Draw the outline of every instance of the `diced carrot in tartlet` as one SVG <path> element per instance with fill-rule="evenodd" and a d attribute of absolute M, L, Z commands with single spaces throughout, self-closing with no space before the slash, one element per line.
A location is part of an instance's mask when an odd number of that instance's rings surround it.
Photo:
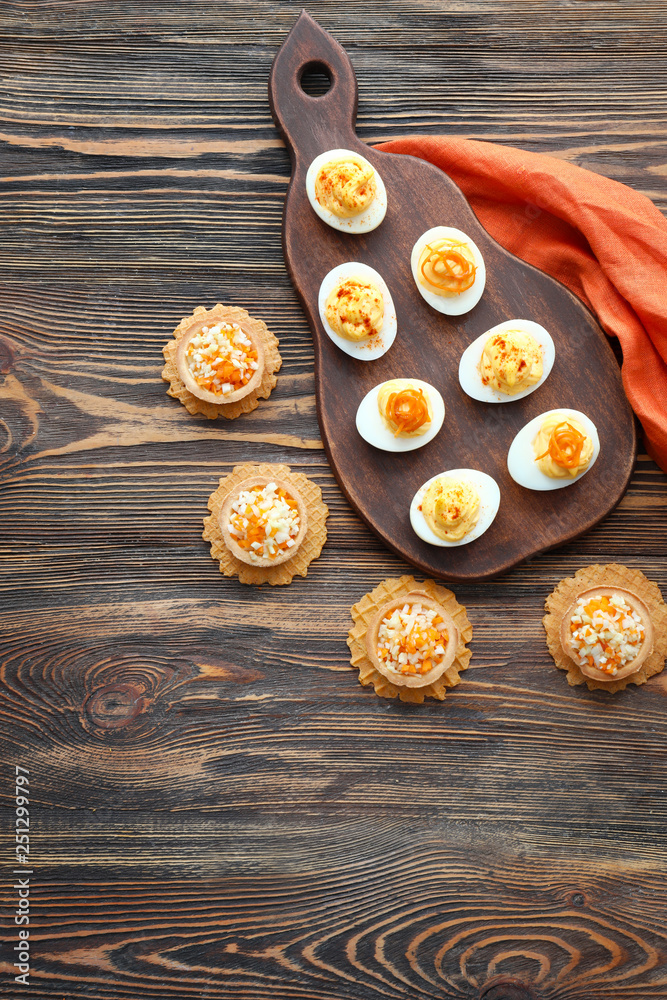
<path fill-rule="evenodd" d="M 265 463 L 257 465 L 245 463 L 234 467 L 228 475 L 220 478 L 218 487 L 208 498 L 209 516 L 204 518 L 203 538 L 210 543 L 211 557 L 219 563 L 220 572 L 226 576 L 236 576 L 241 584 L 278 586 L 289 584 L 295 576 L 306 577 L 311 563 L 319 557 L 327 536 L 325 523 L 329 512 L 318 485 L 302 473 L 294 472 L 286 465 Z"/>
<path fill-rule="evenodd" d="M 603 682 L 623 679 L 638 671 L 652 650 L 654 633 L 649 610 L 639 598 L 628 590 L 611 587 L 596 587 L 583 591 L 564 615 L 560 633 L 563 650 L 587 677 Z"/>
<path fill-rule="evenodd" d="M 294 485 L 284 480 L 260 476 L 255 476 L 237 485 L 225 500 L 220 513 L 220 529 L 225 543 L 234 556 L 248 565 L 260 567 L 276 566 L 294 557 L 305 536 L 308 525 L 308 517 L 306 505 Z"/>
<path fill-rule="evenodd" d="M 183 318 L 174 330 L 173 337 L 162 347 L 165 363 L 161 378 L 169 384 L 167 394 L 179 400 L 189 413 L 202 415 L 212 420 L 217 418 L 234 419 L 255 409 L 261 399 L 268 399 L 277 382 L 276 374 L 282 363 L 276 338 L 262 321 L 241 308 L 218 303 L 211 308 L 197 306 L 191 315 Z"/>
<path fill-rule="evenodd" d="M 658 585 L 650 580 L 639 570 L 614 563 L 604 565 L 591 565 L 578 570 L 573 577 L 564 578 L 546 598 L 544 623 L 547 646 L 557 668 L 566 672 L 568 683 L 573 686 L 585 683 L 590 690 L 600 689 L 612 694 L 623 690 L 629 685 L 641 685 L 664 669 L 667 653 L 667 609 Z"/>
<path fill-rule="evenodd" d="M 393 601 L 381 607 L 369 625 L 366 637 L 366 648 L 369 659 L 376 669 L 395 685 L 415 688 L 424 687 L 438 680 L 453 661 L 459 642 L 459 631 L 455 623 L 448 613 L 425 593 L 416 590 L 405 597 Z"/>
<path fill-rule="evenodd" d="M 253 392 L 261 382 L 264 368 L 264 353 L 262 343 L 249 328 L 245 329 L 237 323 L 220 320 L 210 325 L 197 323 L 179 342 L 176 354 L 176 367 L 185 387 L 196 397 L 206 402 L 219 404 L 236 402 Z"/>
<path fill-rule="evenodd" d="M 467 669 L 471 654 L 466 644 L 472 639 L 472 628 L 464 607 L 458 603 L 454 594 L 432 580 L 417 581 L 410 575 L 385 580 L 361 598 L 350 610 L 354 624 L 347 637 L 351 665 L 359 670 L 359 680 L 362 686 L 372 685 L 380 697 L 397 698 L 406 703 L 422 704 L 427 697 L 443 701 L 448 690 L 459 684 L 461 672 Z"/>

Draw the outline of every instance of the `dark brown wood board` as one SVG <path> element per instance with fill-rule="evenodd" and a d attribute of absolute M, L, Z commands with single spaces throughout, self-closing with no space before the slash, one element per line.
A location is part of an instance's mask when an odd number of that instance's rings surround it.
<path fill-rule="evenodd" d="M 343 491 L 355 510 L 389 547 L 420 571 L 448 581 L 475 581 L 495 576 L 537 553 L 577 537 L 608 514 L 626 490 L 637 450 L 633 417 L 622 387 L 618 366 L 607 339 L 591 312 L 562 285 L 506 252 L 481 227 L 460 190 L 440 169 L 418 159 L 370 149 L 356 137 L 357 87 L 353 69 L 344 50 L 304 10 L 275 58 L 269 85 L 272 113 L 291 153 L 292 173 L 284 210 L 283 241 L 286 264 L 307 315 L 314 336 L 318 416 L 327 455 Z M 529 396 L 503 405 L 479 403 L 464 393 L 458 382 L 459 358 L 468 344 L 500 322 L 521 318 L 539 322 L 552 334 L 556 348 L 556 364 L 545 384 Z M 386 281 L 396 307 L 398 337 L 384 357 L 371 361 L 356 360 L 341 352 L 326 334 L 318 310 L 318 292 L 323 278 L 332 268 L 349 260 L 371 265 Z M 578 409 L 595 419 L 602 447 L 595 469 L 565 490 L 534 492 L 515 484 L 505 464 L 509 447 L 517 432 L 536 415 L 557 408 Z M 468 545 L 443 549 L 424 542 L 412 530 L 409 518 L 410 501 L 421 485 L 437 473 L 459 468 L 478 469 L 492 476 L 502 491 L 499 513 L 486 534 Z M 387 187 L 388 213 L 379 227 L 366 235 L 339 233 L 316 216 L 306 196 L 305 176 L 312 159 L 332 148 L 359 151 L 374 165 Z M 354 424 L 358 405 L 372 387 L 390 378 L 418 378 L 433 384 L 445 399 L 446 417 L 442 432 L 424 448 L 399 455 L 381 451 L 361 439 Z M 470 235 L 482 253 L 488 275 L 480 303 L 462 317 L 444 316 L 431 308 L 418 293 L 410 267 L 410 255 L 417 238 L 436 225 L 452 226 Z M 300 84 L 305 73 L 317 71 L 332 82 L 325 94 L 309 95 Z"/>
<path fill-rule="evenodd" d="M 492 580 L 451 585 L 474 625 L 471 665 L 443 703 L 406 707 L 360 687 L 345 644 L 351 605 L 383 579 L 414 571 L 356 515 L 327 463 L 316 416 L 313 335 L 284 264 L 280 230 L 291 165 L 267 105 L 267 82 L 274 57 L 299 16 L 299 4 L 253 0 L 193 4 L 188 0 L 13 0 L 0 5 L 0 845 L 3 911 L 0 995 L 11 1000 L 590 1000 L 667 999 L 667 674 L 617 697 L 569 688 L 548 657 L 541 623 L 544 599 L 560 579 L 591 563 L 617 561 L 643 570 L 667 594 L 667 477 L 639 446 L 627 494 L 605 518 L 576 540 L 527 560 Z M 308 11 L 349 53 L 359 85 L 357 135 L 367 145 L 415 133 L 466 135 L 555 155 L 633 186 L 667 212 L 665 86 L 667 10 L 660 0 L 458 0 L 372 0 L 344 5 L 313 0 Z M 248 461 L 285 463 L 319 483 L 330 510 L 327 544 L 307 576 L 284 588 L 249 588 L 221 576 L 200 534 L 208 496 L 233 465 Z M 164 392 L 162 347 L 183 315 L 220 299 L 259 315 L 279 338 L 283 364 L 275 391 L 255 412 L 230 423 L 193 417 Z M 30 987 L 15 986 L 11 952 L 15 945 L 15 765 L 30 776 Z"/>

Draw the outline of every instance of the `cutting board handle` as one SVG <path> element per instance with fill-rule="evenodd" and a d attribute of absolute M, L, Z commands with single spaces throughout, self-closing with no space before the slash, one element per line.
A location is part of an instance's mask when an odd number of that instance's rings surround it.
<path fill-rule="evenodd" d="M 303 10 L 275 57 L 269 77 L 269 101 L 273 118 L 289 150 L 294 165 L 297 153 L 310 159 L 327 149 L 352 146 L 358 149 L 361 145 L 355 134 L 358 90 L 355 73 L 344 49 Z M 330 80 L 330 88 L 320 96 L 309 96 L 300 83 L 308 70 L 323 72 Z"/>

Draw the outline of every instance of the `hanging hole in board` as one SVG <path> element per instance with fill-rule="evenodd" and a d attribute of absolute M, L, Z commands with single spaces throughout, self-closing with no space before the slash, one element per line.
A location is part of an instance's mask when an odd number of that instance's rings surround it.
<path fill-rule="evenodd" d="M 300 85 L 303 91 L 309 96 L 315 98 L 324 96 L 329 90 L 332 84 L 332 78 L 330 70 L 321 62 L 310 62 L 304 68 L 299 79 Z"/>

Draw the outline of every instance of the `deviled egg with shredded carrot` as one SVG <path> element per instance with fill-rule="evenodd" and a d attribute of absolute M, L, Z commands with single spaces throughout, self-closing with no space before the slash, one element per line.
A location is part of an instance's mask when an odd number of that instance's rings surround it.
<path fill-rule="evenodd" d="M 420 448 L 432 441 L 441 428 L 445 417 L 445 405 L 442 396 L 436 388 L 423 380 L 402 378 L 389 380 L 376 386 L 368 392 L 358 407 L 356 418 L 356 426 L 361 437 L 370 444 L 384 451 L 405 452 Z"/>
<path fill-rule="evenodd" d="M 427 231 L 416 242 L 411 253 L 411 269 L 418 291 L 428 304 L 438 311 L 450 315 L 461 315 L 468 312 L 479 302 L 485 286 L 486 272 L 484 261 L 480 250 L 470 237 L 458 229 L 447 226 L 436 226 Z"/>

